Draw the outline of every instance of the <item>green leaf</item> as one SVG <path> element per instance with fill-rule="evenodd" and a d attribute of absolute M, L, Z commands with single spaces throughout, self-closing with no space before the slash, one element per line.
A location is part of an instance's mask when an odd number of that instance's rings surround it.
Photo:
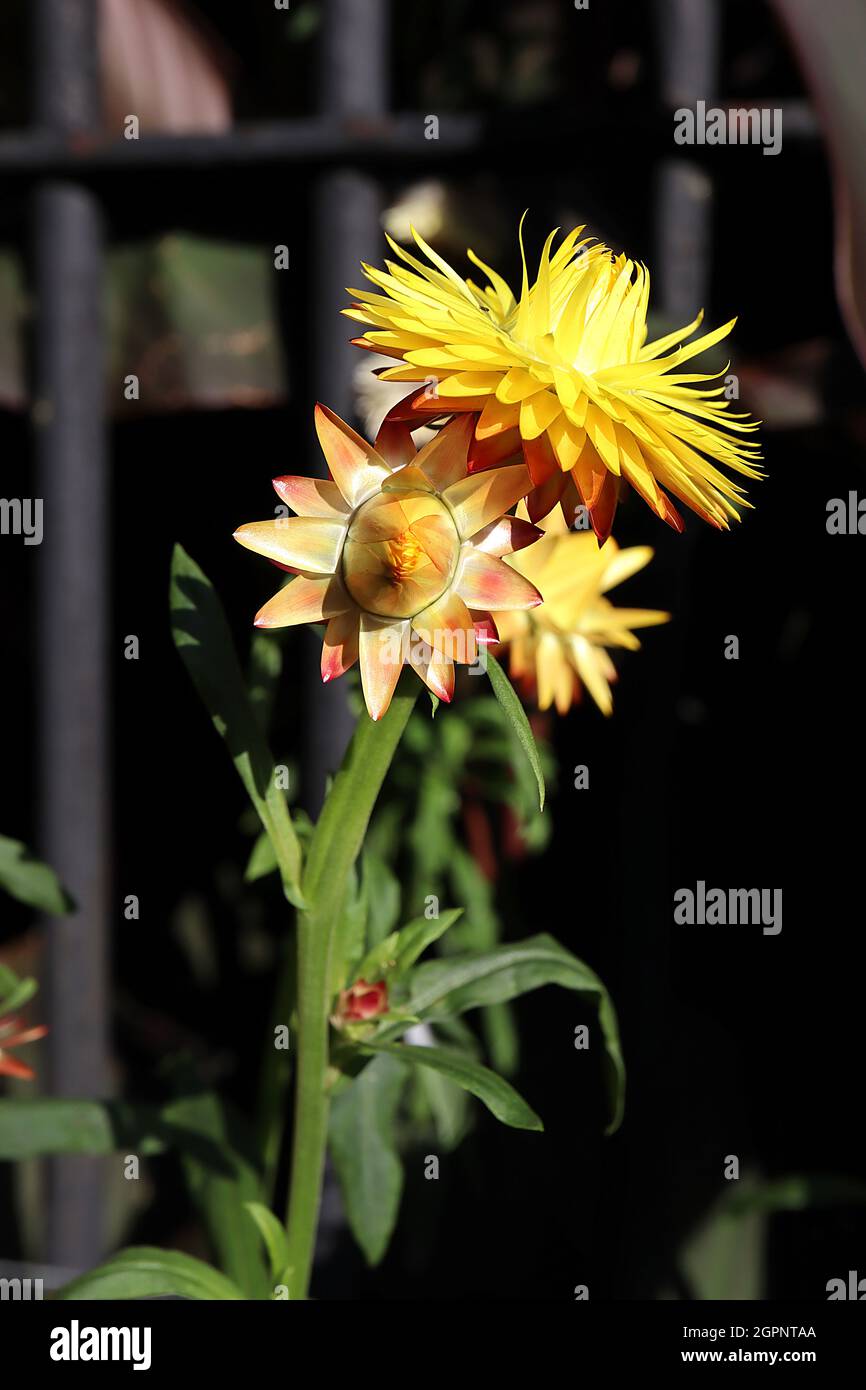
<path fill-rule="evenodd" d="M 425 1128 L 432 1122 L 437 1143 L 447 1152 L 453 1151 L 465 1135 L 468 1125 L 467 1117 L 472 1101 L 466 1092 L 449 1082 L 445 1077 L 429 1068 L 418 1067 L 415 1074 L 418 1091 L 417 1122 Z"/>
<path fill-rule="evenodd" d="M 369 983 L 381 980 L 393 965 L 397 946 L 398 935 L 395 931 L 374 945 L 361 960 L 353 974 L 353 979 L 363 980 Z"/>
<path fill-rule="evenodd" d="M 525 941 L 503 946 L 489 952 L 473 953 L 427 962 L 415 968 L 407 1006 L 411 1012 L 428 1019 L 459 1014 L 469 1009 L 503 1003 L 531 990 L 550 983 L 591 996 L 596 1002 L 605 1050 L 605 1066 L 611 1111 L 607 1133 L 613 1133 L 621 1122 L 624 1104 L 625 1074 L 615 1010 L 605 987 L 592 970 L 548 935 L 541 934 Z"/>
<path fill-rule="evenodd" d="M 375 1058 L 333 1102 L 330 1116 L 329 1145 L 342 1192 L 347 1216 L 351 1229 L 369 1264 L 376 1265 L 384 1256 L 396 1222 L 403 1186 L 403 1170 L 394 1139 L 394 1125 L 401 1094 L 408 1077 L 407 1069 L 393 1057 L 381 1056 Z"/>
<path fill-rule="evenodd" d="M 371 982 L 387 977 L 394 980 L 398 979 L 408 971 L 428 945 L 440 937 L 461 915 L 463 909 L 452 909 L 433 919 L 417 918 L 397 932 L 393 932 L 375 944 L 354 967 L 349 978 L 353 980 L 360 979 Z"/>
<path fill-rule="evenodd" d="M 465 917 L 459 929 L 449 941 L 447 947 L 473 950 L 490 949 L 498 944 L 502 935 L 499 919 L 495 905 L 493 886 L 473 856 L 463 845 L 455 844 L 450 855 L 448 869 L 453 896 L 465 906 Z"/>
<path fill-rule="evenodd" d="M 234 1283 L 208 1264 L 185 1253 L 144 1246 L 129 1248 L 120 1252 L 105 1263 L 67 1284 L 53 1296 L 59 1300 L 125 1300 L 174 1295 L 196 1300 L 244 1300 L 244 1294 Z"/>
<path fill-rule="evenodd" d="M 261 1178 L 251 1158 L 251 1144 L 243 1129 L 240 1117 L 213 1092 L 204 1091 L 195 1095 L 185 1096 L 166 1107 L 165 1116 L 172 1126 L 207 1142 L 208 1148 L 195 1150 L 186 1147 L 183 1152 L 183 1166 L 192 1197 L 202 1216 L 220 1268 L 251 1297 L 266 1297 L 269 1291 L 258 1237 L 246 1209 L 249 1202 L 258 1202 L 261 1196 Z M 213 1161 L 213 1153 L 219 1154 L 218 1162 Z"/>
<path fill-rule="evenodd" d="M 285 1228 L 272 1211 L 261 1203 L 255 1202 L 245 1202 L 244 1207 L 249 1214 L 263 1240 L 268 1257 L 271 1275 L 275 1283 L 283 1282 L 282 1275 L 286 1268 L 288 1257 L 288 1240 Z"/>
<path fill-rule="evenodd" d="M 16 1160 L 60 1153 L 102 1155 L 130 1149 L 143 1156 L 164 1152 L 171 1142 L 171 1126 L 166 1126 L 161 1111 L 150 1107 L 131 1107 L 123 1104 L 90 1100 L 73 1100 L 24 1097 L 0 1100 L 0 1160 Z"/>
<path fill-rule="evenodd" d="M 504 671 L 488 650 L 486 654 L 487 671 L 494 694 L 508 718 L 510 726 L 534 773 L 538 789 L 539 801 L 539 809 L 544 809 L 545 789 L 542 767 L 532 731 L 524 709 Z"/>
<path fill-rule="evenodd" d="M 257 630 L 251 639 L 248 675 L 248 685 L 250 701 L 263 732 L 267 737 L 283 663 L 283 648 L 273 634 Z"/>
<path fill-rule="evenodd" d="M 400 930 L 396 935 L 395 962 L 392 975 L 399 977 L 412 967 L 427 947 L 444 934 L 462 916 L 462 909 L 450 909 L 442 913 L 439 917 L 429 919 L 422 917 L 414 919 Z"/>
<path fill-rule="evenodd" d="M 304 905 L 300 890 L 301 852 L 283 792 L 275 784 L 274 760 L 266 742 L 244 681 L 223 608 L 215 591 L 203 572 L 179 544 L 173 552 L 170 593 L 173 640 L 220 736 L 225 740 L 232 760 L 275 850 L 287 898 L 298 907 Z"/>
<path fill-rule="evenodd" d="M 52 869 L 34 857 L 23 843 L 0 835 L 0 887 L 16 899 L 25 904 L 49 915 L 64 915 L 74 910 L 75 904 Z"/>
<path fill-rule="evenodd" d="M 273 844 L 267 832 L 262 831 L 254 843 L 244 874 L 244 881 L 248 883 L 254 882 L 278 870 L 279 866 Z"/>
<path fill-rule="evenodd" d="M 0 1016 L 13 1013 L 24 1006 L 37 993 L 38 985 L 35 978 L 29 977 L 21 979 L 9 968 L 0 963 Z"/>
<path fill-rule="evenodd" d="M 750 1180 L 732 1187 L 725 1195 L 721 1208 L 725 1213 L 737 1217 L 754 1211 L 766 1212 L 811 1210 L 837 1206 L 860 1206 L 866 1204 L 866 1184 L 859 1180 L 832 1175 L 791 1175 L 774 1179 Z"/>
<path fill-rule="evenodd" d="M 456 789 L 459 783 L 435 763 L 422 760 L 420 766 L 411 765 L 411 795 L 414 813 L 407 835 L 407 843 L 415 862 L 415 881 L 418 886 L 423 885 L 425 894 L 437 892 L 439 878 L 448 866 L 455 845 L 454 820 L 461 806 L 461 799 Z"/>
<path fill-rule="evenodd" d="M 437 1047 L 417 1046 L 386 1042 L 364 1042 L 356 1045 L 358 1050 L 369 1055 L 384 1054 L 405 1062 L 432 1068 L 482 1101 L 496 1118 L 505 1124 L 517 1128 L 539 1131 L 543 1129 L 542 1121 L 510 1084 L 487 1068 L 461 1054 Z"/>
<path fill-rule="evenodd" d="M 361 872 L 362 890 L 367 907 L 367 944 L 372 947 L 382 942 L 394 929 L 399 917 L 401 892 L 399 880 L 386 862 L 365 847 L 361 856 Z"/>
<path fill-rule="evenodd" d="M 517 1024 L 513 1011 L 507 1003 L 492 1004 L 483 1010 L 481 1022 L 482 1031 L 487 1054 L 495 1070 L 505 1076 L 515 1075 L 519 1067 L 520 1057 L 520 1042 Z"/>
<path fill-rule="evenodd" d="M 358 977 L 358 967 L 364 954 L 366 940 L 368 908 L 365 888 L 356 866 L 352 866 L 347 875 L 347 890 L 335 927 L 331 951 L 330 980 L 329 992 L 333 994 Z"/>

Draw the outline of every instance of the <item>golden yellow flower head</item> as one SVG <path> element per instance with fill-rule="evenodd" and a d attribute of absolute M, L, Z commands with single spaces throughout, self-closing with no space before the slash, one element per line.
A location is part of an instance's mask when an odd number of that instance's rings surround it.
<path fill-rule="evenodd" d="M 606 592 L 647 565 L 653 553 L 649 546 L 620 549 L 612 538 L 600 550 L 592 533 L 569 531 L 557 512 L 547 519 L 544 537 L 507 561 L 541 590 L 545 602 L 531 613 L 492 614 L 502 640 L 508 644 L 510 674 L 528 698 L 535 698 L 542 711 L 554 705 L 560 713 L 566 713 L 585 687 L 605 716 L 613 712 L 611 684 L 617 672 L 606 649 L 614 646 L 636 650 L 641 645 L 631 629 L 666 623 L 670 615 L 662 611 L 616 608 L 605 596 Z"/>
<path fill-rule="evenodd" d="M 450 422 L 418 454 L 406 425 L 386 423 L 372 446 L 324 406 L 316 406 L 316 428 L 330 471 L 329 479 L 288 476 L 273 480 L 278 495 L 297 515 L 244 525 L 234 535 L 241 544 L 297 575 L 258 612 L 256 625 L 269 628 L 312 622 L 326 622 L 321 674 L 326 681 L 341 675 L 358 660 L 365 700 L 371 717 L 378 720 L 387 710 L 404 662 L 410 664 L 439 699 L 450 700 L 454 685 L 454 662 L 475 662 L 479 642 L 490 635 L 488 609 L 525 609 L 542 602 L 534 585 L 500 558 L 535 541 L 541 532 L 526 519 L 504 515 L 532 485 L 523 463 L 469 476 L 466 468 L 472 421 L 465 417 Z"/>
<path fill-rule="evenodd" d="M 742 489 L 715 465 L 720 464 L 748 478 L 759 478 L 757 442 L 748 438 L 758 425 L 732 410 L 718 375 L 679 371 L 683 365 L 727 336 L 735 319 L 683 346 L 701 324 L 701 313 L 686 327 L 647 343 L 648 269 L 581 235 L 581 226 L 567 235 L 554 253 L 555 231 L 546 240 L 535 281 L 530 286 L 522 242 L 523 278 L 519 300 L 499 274 L 468 250 L 467 254 L 489 281 L 484 287 L 462 277 L 415 233 L 415 239 L 429 265 L 388 239 L 399 261 L 387 261 L 385 270 L 363 266 L 376 291 L 350 290 L 358 301 L 344 312 L 368 327 L 356 344 L 403 361 L 381 373 L 383 380 L 428 383 L 391 412 L 391 418 L 421 423 L 424 418 L 469 412 L 477 420 L 470 467 L 495 465 L 523 452 L 534 482 L 528 513 L 536 521 L 561 501 L 564 514 L 573 518 L 576 506 L 586 506 L 599 541 L 608 538 L 621 486 L 628 482 L 661 518 L 681 531 L 683 522 L 664 488 L 718 528 L 725 529 L 747 503 Z"/>

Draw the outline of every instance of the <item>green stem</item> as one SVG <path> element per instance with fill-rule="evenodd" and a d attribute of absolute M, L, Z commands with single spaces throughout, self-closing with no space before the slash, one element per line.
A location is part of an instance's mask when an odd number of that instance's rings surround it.
<path fill-rule="evenodd" d="M 262 1159 L 262 1187 L 269 1205 L 273 1204 L 277 1194 L 277 1182 L 287 1096 L 290 1088 L 293 1058 L 291 1052 L 278 1050 L 275 1045 L 275 1033 L 278 1026 L 287 1024 L 292 1016 L 297 995 L 296 984 L 296 956 L 295 937 L 293 933 L 284 940 L 277 968 L 277 979 L 262 1056 L 256 1111 L 258 1146 Z"/>
<path fill-rule="evenodd" d="M 298 1022 L 296 1086 L 291 1178 L 287 1221 L 291 1296 L 293 1300 L 307 1298 L 315 1241 L 327 1138 L 329 1105 L 325 1084 L 328 1061 L 331 946 L 346 890 L 347 876 L 360 851 L 377 797 L 418 695 L 418 686 L 414 679 L 407 693 L 405 679 L 399 686 L 386 715 L 377 724 L 362 715 L 312 836 L 302 887 L 307 909 L 298 912 Z"/>

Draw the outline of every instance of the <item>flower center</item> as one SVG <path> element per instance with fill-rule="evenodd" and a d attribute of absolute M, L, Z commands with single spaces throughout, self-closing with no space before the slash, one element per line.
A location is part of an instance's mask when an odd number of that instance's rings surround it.
<path fill-rule="evenodd" d="M 404 580 L 414 573 L 422 562 L 425 555 L 423 548 L 417 537 L 410 529 L 401 533 L 397 538 L 386 543 L 393 576 L 395 580 Z"/>
<path fill-rule="evenodd" d="M 381 618 L 406 618 L 416 615 L 446 592 L 456 568 L 461 544 L 450 510 L 436 495 L 419 490 L 415 491 L 381 493 L 361 504 L 350 522 L 342 555 L 343 579 L 352 598 L 364 610 Z"/>

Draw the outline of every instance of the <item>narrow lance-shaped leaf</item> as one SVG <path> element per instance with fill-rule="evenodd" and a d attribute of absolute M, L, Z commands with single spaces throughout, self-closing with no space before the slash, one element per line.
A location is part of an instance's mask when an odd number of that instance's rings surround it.
<path fill-rule="evenodd" d="M 274 1282 L 282 1282 L 282 1275 L 286 1269 L 288 1258 L 288 1244 L 286 1229 L 272 1211 L 261 1203 L 255 1202 L 245 1202 L 244 1207 L 263 1241 L 267 1253 L 270 1272 Z"/>
<path fill-rule="evenodd" d="M 369 1264 L 374 1265 L 383 1257 L 395 1226 L 403 1187 L 403 1171 L 394 1136 L 394 1124 L 401 1094 L 407 1079 L 407 1069 L 395 1057 L 379 1056 L 369 1063 L 333 1103 L 330 1116 L 329 1147 L 340 1184 L 350 1227 Z"/>
<path fill-rule="evenodd" d="M 361 884 L 367 906 L 367 944 L 371 947 L 384 941 L 396 926 L 399 917 L 401 893 L 400 883 L 390 866 L 365 846 L 361 855 Z"/>
<path fill-rule="evenodd" d="M 357 1050 L 368 1055 L 385 1054 L 407 1063 L 427 1067 L 441 1074 L 482 1101 L 497 1119 L 511 1127 L 539 1131 L 543 1129 L 542 1121 L 510 1084 L 487 1068 L 459 1053 L 437 1047 L 417 1046 L 386 1042 L 365 1042 L 357 1045 Z"/>
<path fill-rule="evenodd" d="M 552 983 L 585 994 L 595 1000 L 605 1051 L 605 1063 L 611 1112 L 607 1133 L 612 1133 L 621 1121 L 624 1103 L 625 1072 L 615 1011 L 607 991 L 598 976 L 587 966 L 547 934 L 540 935 L 487 952 L 463 954 L 422 964 L 413 973 L 408 1008 L 411 1013 L 425 1019 L 454 1016 L 470 1009 L 505 1002 L 533 989 Z M 383 1039 L 397 1032 L 396 1024 L 381 1030 Z"/>
<path fill-rule="evenodd" d="M 249 665 L 247 682 L 251 704 L 264 734 L 267 736 L 283 663 L 282 646 L 272 633 L 256 631 L 251 639 Z"/>
<path fill-rule="evenodd" d="M 244 1294 L 234 1283 L 208 1264 L 185 1253 L 151 1247 L 130 1247 L 96 1268 L 67 1284 L 54 1295 L 56 1299 L 67 1301 L 88 1300 L 128 1300 L 155 1297 L 178 1296 L 195 1300 L 244 1300 Z"/>
<path fill-rule="evenodd" d="M 251 1159 L 251 1142 L 243 1131 L 241 1119 L 212 1091 L 194 1095 L 186 1096 L 166 1107 L 166 1117 L 176 1129 L 204 1142 L 198 1146 L 187 1146 L 182 1153 L 184 1171 L 194 1202 L 200 1211 L 220 1267 L 248 1294 L 254 1297 L 266 1297 L 268 1286 L 259 1237 L 246 1206 L 261 1197 L 261 1179 Z"/>
<path fill-rule="evenodd" d="M 530 725 L 522 705 L 502 667 L 488 651 L 485 655 L 487 670 L 493 692 L 507 717 L 511 728 L 520 747 L 524 753 L 531 767 L 537 783 L 539 799 L 539 808 L 543 810 L 545 798 L 545 786 L 541 762 Z"/>
<path fill-rule="evenodd" d="M 456 898 L 466 905 L 466 923 L 460 930 L 460 947 L 469 950 L 491 950 L 501 942 L 502 930 L 497 912 L 493 886 L 474 857 L 463 845 L 455 844 L 450 857 L 450 876 Z M 505 1076 L 513 1075 L 518 1068 L 520 1052 L 517 1028 L 507 1002 L 491 1005 L 483 1011 L 481 1026 L 488 1055 L 494 1070 Z"/>
<path fill-rule="evenodd" d="M 394 975 L 398 977 L 405 973 L 417 960 L 427 947 L 444 934 L 462 916 L 462 909 L 448 909 L 435 918 L 422 917 L 415 919 L 402 928 L 397 935 L 396 941 Z"/>
<path fill-rule="evenodd" d="M 267 832 L 262 831 L 257 837 L 253 845 L 244 873 L 244 881 L 249 884 L 278 871 L 279 865 L 272 842 Z"/>
<path fill-rule="evenodd" d="M 170 594 L 173 638 L 177 648 L 219 734 L 224 740 L 249 796 L 271 840 L 279 864 L 287 898 L 297 906 L 304 905 L 300 890 L 301 853 L 283 792 L 276 786 L 273 761 L 245 684 L 222 605 L 210 581 L 179 544 L 173 553 Z"/>

